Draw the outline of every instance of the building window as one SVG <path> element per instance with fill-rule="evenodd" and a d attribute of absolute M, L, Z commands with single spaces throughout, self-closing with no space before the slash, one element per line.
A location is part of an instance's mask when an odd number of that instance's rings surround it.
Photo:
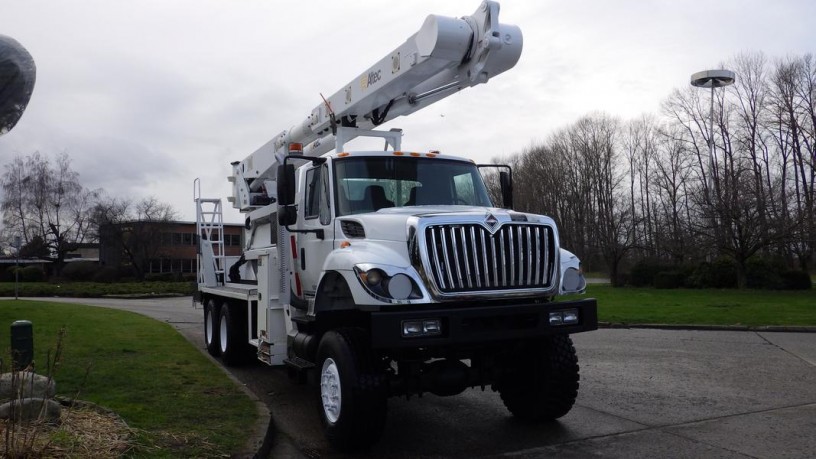
<path fill-rule="evenodd" d="M 194 272 L 194 264 L 195 260 L 191 259 L 183 259 L 185 260 L 181 260 L 182 269 L 181 270 L 182 273 L 190 273 Z"/>

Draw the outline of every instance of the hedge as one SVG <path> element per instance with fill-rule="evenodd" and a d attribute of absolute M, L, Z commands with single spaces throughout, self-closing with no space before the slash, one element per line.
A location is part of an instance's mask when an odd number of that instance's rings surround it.
<path fill-rule="evenodd" d="M 737 264 L 729 258 L 720 258 L 711 262 L 702 262 L 695 266 L 673 266 L 650 260 L 639 260 L 632 268 L 628 275 L 628 285 L 636 287 L 653 287 L 662 289 L 683 288 L 736 288 L 738 284 Z M 808 272 L 788 269 L 780 259 L 758 258 L 750 259 L 746 266 L 746 287 L 752 289 L 779 290 L 799 290 L 812 288 L 812 283 Z"/>

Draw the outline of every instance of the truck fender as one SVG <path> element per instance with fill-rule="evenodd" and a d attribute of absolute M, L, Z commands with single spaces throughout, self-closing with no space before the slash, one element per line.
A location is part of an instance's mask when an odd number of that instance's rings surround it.
<path fill-rule="evenodd" d="M 352 310 L 357 308 L 358 300 L 355 296 L 355 292 L 360 293 L 358 289 L 353 288 L 355 280 L 353 271 L 324 271 L 321 276 L 315 296 L 314 308 L 313 313 L 316 314 L 326 311 Z"/>
<path fill-rule="evenodd" d="M 402 254 L 384 244 L 357 243 L 350 247 L 335 250 L 326 258 L 316 294 L 315 311 L 330 309 L 350 309 L 354 308 L 365 309 L 369 305 L 371 310 L 386 304 L 374 298 L 363 289 L 353 269 L 355 265 L 363 263 L 370 265 L 380 265 L 387 271 L 394 267 L 411 275 L 426 295 L 423 285 L 414 269 Z M 329 294 L 336 295 L 339 288 L 345 288 L 351 296 L 353 304 L 346 304 L 320 296 Z M 338 284 L 341 279 L 346 285 L 342 287 Z"/>

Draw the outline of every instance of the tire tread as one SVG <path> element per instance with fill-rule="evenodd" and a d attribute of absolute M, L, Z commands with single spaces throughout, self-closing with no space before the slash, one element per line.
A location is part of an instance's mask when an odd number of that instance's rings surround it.
<path fill-rule="evenodd" d="M 497 389 L 506 408 L 516 417 L 523 420 L 533 422 L 551 421 L 566 415 L 574 405 L 578 393 L 580 376 L 577 355 L 571 339 L 568 335 L 556 335 L 537 343 L 512 362 L 513 368 L 500 380 Z"/>

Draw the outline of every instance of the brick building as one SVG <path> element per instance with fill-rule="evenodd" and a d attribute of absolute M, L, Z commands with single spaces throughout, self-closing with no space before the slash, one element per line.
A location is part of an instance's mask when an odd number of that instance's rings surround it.
<path fill-rule="evenodd" d="M 195 222 L 174 222 L 128 222 L 112 225 L 106 225 L 100 228 L 100 250 L 99 255 L 100 263 L 107 266 L 125 266 L 132 265 L 131 260 L 125 251 L 124 245 L 132 241 L 131 252 L 136 253 L 135 257 L 145 274 L 158 273 L 196 273 L 197 239 Z M 240 256 L 241 250 L 242 225 L 234 224 L 224 224 L 224 248 L 226 256 Z"/>

